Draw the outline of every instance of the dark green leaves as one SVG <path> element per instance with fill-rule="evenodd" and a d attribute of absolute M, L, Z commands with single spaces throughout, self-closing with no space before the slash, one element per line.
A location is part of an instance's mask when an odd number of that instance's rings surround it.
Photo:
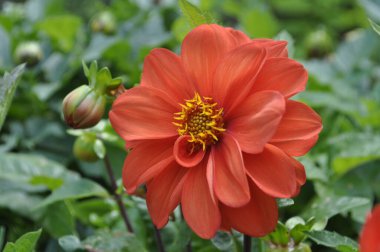
<path fill-rule="evenodd" d="M 34 249 L 39 238 L 42 230 L 41 229 L 39 230 L 34 232 L 30 232 L 25 234 L 18 239 L 15 243 L 9 242 L 6 245 L 3 251 L 4 252 L 29 252 L 34 251 Z"/>
<path fill-rule="evenodd" d="M 358 243 L 353 240 L 347 237 L 338 234 L 334 232 L 326 231 L 328 230 L 325 230 L 321 231 L 313 231 L 307 232 L 309 238 L 316 242 L 318 244 L 328 247 L 334 248 L 338 250 L 338 251 L 347 252 L 353 252 L 358 251 Z"/>
<path fill-rule="evenodd" d="M 203 24 L 212 23 L 212 19 L 207 13 L 203 13 L 200 9 L 186 0 L 179 0 L 179 6 L 182 12 L 187 19 L 187 20 L 192 27 L 195 27 Z"/>
<path fill-rule="evenodd" d="M 373 29 L 376 33 L 380 35 L 380 25 L 376 24 L 375 22 L 370 19 L 369 20 L 369 21 Z"/>
<path fill-rule="evenodd" d="M 24 63 L 23 65 L 20 65 L 14 69 L 11 73 L 6 73 L 0 81 L 0 130 L 1 130 L 3 123 L 8 111 L 9 107 L 11 103 L 16 89 L 21 76 L 23 74 L 25 67 Z"/>

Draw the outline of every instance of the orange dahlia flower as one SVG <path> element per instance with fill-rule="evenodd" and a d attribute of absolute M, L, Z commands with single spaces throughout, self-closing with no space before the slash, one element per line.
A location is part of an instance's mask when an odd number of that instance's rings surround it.
<path fill-rule="evenodd" d="M 366 221 L 363 227 L 360 237 L 360 252 L 380 252 L 380 205 L 377 205 L 373 210 L 367 217 Z"/>
<path fill-rule="evenodd" d="M 203 238 L 212 238 L 218 229 L 228 230 L 232 228 L 251 236 L 264 236 L 276 227 L 278 212 L 275 198 L 288 198 L 296 195 L 306 179 L 303 165 L 292 157 L 304 155 L 316 142 L 322 127 L 320 118 L 310 107 L 288 98 L 305 89 L 308 74 L 302 65 L 287 57 L 286 42 L 267 39 L 250 39 L 242 32 L 213 24 L 198 26 L 184 38 L 180 56 L 164 48 L 152 50 L 145 60 L 140 86 L 130 89 L 117 98 L 110 112 L 110 120 L 114 128 L 131 150 L 125 161 L 123 172 L 124 187 L 132 194 L 139 185 L 147 183 L 147 207 L 154 223 L 159 229 L 165 225 L 171 212 L 180 204 L 185 220 L 194 232 Z"/>

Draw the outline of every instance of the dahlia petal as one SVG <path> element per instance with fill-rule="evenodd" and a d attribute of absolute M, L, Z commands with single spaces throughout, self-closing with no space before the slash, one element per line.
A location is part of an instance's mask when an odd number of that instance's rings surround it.
<path fill-rule="evenodd" d="M 294 161 L 286 153 L 274 146 L 267 144 L 263 152 L 255 155 L 249 154 L 244 154 L 244 161 L 247 173 L 250 177 L 261 190 L 272 197 L 285 198 L 291 197 L 296 193 L 297 185 L 296 167 Z"/>
<path fill-rule="evenodd" d="M 277 225 L 278 215 L 278 210 L 276 200 L 272 197 L 265 194 L 251 182 L 251 194 L 252 196 L 250 202 L 244 206 L 239 208 L 233 208 L 223 205 L 221 206 L 222 218 L 227 218 L 226 222 L 233 228 L 240 232 L 253 237 L 261 237 L 273 231 Z"/>
<path fill-rule="evenodd" d="M 232 136 L 225 134 L 218 145 L 213 146 L 211 154 L 214 162 L 214 190 L 217 197 L 223 204 L 233 207 L 239 207 L 248 203 L 250 199 L 249 187 L 244 165 L 243 158 L 240 148 L 236 140 Z"/>
<path fill-rule="evenodd" d="M 266 90 L 274 90 L 278 91 L 288 98 L 304 90 L 307 82 L 308 76 L 307 72 L 303 66 L 299 63 L 291 59 L 287 58 L 271 58 L 266 61 L 257 77 L 252 90 L 255 92 Z"/>
<path fill-rule="evenodd" d="M 169 138 L 167 139 L 143 141 L 136 144 L 130 152 L 125 160 L 122 175 L 124 187 L 125 187 L 128 193 L 133 193 L 137 187 L 141 184 L 146 182 L 162 171 L 174 160 L 173 151 L 174 138 Z"/>
<path fill-rule="evenodd" d="M 236 47 L 237 46 L 238 46 L 248 43 L 252 41 L 247 35 L 242 32 L 238 30 L 236 30 L 232 28 L 224 28 L 230 33 L 231 33 L 235 40 Z"/>
<path fill-rule="evenodd" d="M 206 177 L 206 161 L 204 161 L 199 165 L 189 170 L 183 186 L 181 202 L 183 215 L 190 228 L 199 236 L 205 239 L 209 239 L 213 237 L 220 226 L 221 222 L 221 217 L 218 205 L 214 200 L 213 202 L 210 192 Z"/>
<path fill-rule="evenodd" d="M 173 119 L 173 113 L 177 112 L 180 108 L 176 102 L 172 100 L 169 96 L 160 90 L 149 87 L 138 86 L 125 92 L 116 99 L 109 114 L 110 122 L 115 130 L 125 141 L 129 141 L 149 139 L 160 139 L 178 135 L 176 128 L 172 123 Z"/>
<path fill-rule="evenodd" d="M 288 57 L 287 42 L 288 41 L 280 41 L 269 39 L 253 39 L 252 42 L 256 45 L 260 47 L 262 47 L 266 49 L 268 54 L 268 58 L 279 57 Z"/>
<path fill-rule="evenodd" d="M 228 53 L 226 56 L 216 68 L 213 84 L 213 97 L 225 110 L 226 115 L 238 103 L 247 96 L 247 94 L 251 89 L 255 79 L 264 63 L 266 58 L 266 52 L 264 48 L 260 48 L 251 43 L 239 47 Z"/>
<path fill-rule="evenodd" d="M 320 116 L 308 106 L 300 102 L 288 100 L 286 104 L 286 110 L 276 132 L 270 141 L 270 143 L 282 149 L 291 156 L 301 156 L 307 153 L 314 145 L 318 139 L 318 135 L 322 129 L 322 122 Z"/>
<path fill-rule="evenodd" d="M 229 51 L 235 47 L 235 40 L 231 33 L 224 28 L 215 24 L 211 24 L 209 25 L 201 25 L 191 31 L 183 40 L 181 51 L 181 58 L 186 71 L 201 95 L 206 96 L 210 95 L 213 75 L 217 65 L 223 56 Z"/>
<path fill-rule="evenodd" d="M 152 219 L 153 223 L 159 228 L 165 226 L 168 221 L 169 216 L 173 211 L 179 203 L 180 201 L 185 174 L 186 174 L 188 170 L 181 167 L 175 162 L 171 162 L 169 166 L 162 172 L 157 176 L 152 179 L 147 185 L 147 191 L 146 198 L 148 210 Z"/>
<path fill-rule="evenodd" d="M 232 135 L 238 142 L 242 151 L 253 154 L 261 152 L 264 148 L 264 146 L 272 137 L 275 132 L 285 110 L 285 102 L 283 97 L 280 93 L 273 91 L 265 91 L 256 93 L 250 96 L 230 113 L 230 116 L 225 118 L 228 133 Z"/>
<path fill-rule="evenodd" d="M 162 48 L 158 48 L 151 51 L 145 59 L 144 64 L 141 82 L 141 86 L 150 86 L 161 90 L 169 94 L 170 97 L 174 99 L 178 102 L 183 102 L 184 99 L 188 99 L 194 96 L 194 88 L 191 82 L 187 78 L 186 74 L 183 68 L 182 63 L 178 55 L 166 49 Z"/>
<path fill-rule="evenodd" d="M 303 164 L 296 160 L 297 159 L 292 158 L 292 160 L 294 164 L 296 175 L 296 181 L 297 183 L 296 190 L 292 197 L 293 197 L 297 196 L 300 192 L 301 186 L 305 184 L 306 182 L 306 173 Z"/>
<path fill-rule="evenodd" d="M 360 245 L 360 251 L 363 252 L 375 252 L 380 251 L 380 241 L 379 237 L 380 229 L 380 205 L 377 205 L 367 217 L 361 233 L 359 241 Z"/>
<path fill-rule="evenodd" d="M 193 167 L 199 164 L 202 160 L 205 155 L 205 151 L 202 150 L 196 151 L 192 153 L 189 144 L 188 140 L 192 138 L 191 137 L 187 135 L 183 135 L 185 136 L 180 136 L 176 141 L 174 145 L 173 153 L 177 163 L 184 167 Z"/>

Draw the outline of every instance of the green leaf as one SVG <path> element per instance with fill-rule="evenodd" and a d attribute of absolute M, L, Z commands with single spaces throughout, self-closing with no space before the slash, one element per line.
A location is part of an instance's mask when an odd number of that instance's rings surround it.
<path fill-rule="evenodd" d="M 3 252 L 29 252 L 34 251 L 34 249 L 41 234 L 42 230 L 40 229 L 37 231 L 27 233 L 22 236 L 14 243 L 9 242 L 7 243 Z"/>
<path fill-rule="evenodd" d="M 92 61 L 92 62 L 90 66 L 89 75 L 89 79 L 88 77 L 90 87 L 95 87 L 96 83 L 98 69 L 98 65 L 96 60 Z"/>
<path fill-rule="evenodd" d="M 77 35 L 77 34 L 82 23 L 81 19 L 79 17 L 72 15 L 62 15 L 60 16 L 55 16 L 47 17 L 37 24 L 37 28 L 46 33 L 55 43 L 59 49 L 65 52 L 68 52 L 73 49 Z"/>
<path fill-rule="evenodd" d="M 278 31 L 278 24 L 276 19 L 270 12 L 262 10 L 256 9 L 249 9 L 245 11 L 240 15 L 242 25 L 249 34 L 255 38 L 260 37 L 272 37 L 276 35 Z"/>
<path fill-rule="evenodd" d="M 90 76 L 90 71 L 87 65 L 83 59 L 82 61 L 82 67 L 85 75 L 88 79 Z"/>
<path fill-rule="evenodd" d="M 0 248 L 4 246 L 3 245 L 5 241 L 5 228 L 4 226 L 0 226 Z"/>
<path fill-rule="evenodd" d="M 376 24 L 375 22 L 370 19 L 369 20 L 369 21 L 373 29 L 376 33 L 380 35 L 380 25 Z"/>
<path fill-rule="evenodd" d="M 186 0 L 179 0 L 179 6 L 182 12 L 187 19 L 189 23 L 192 27 L 196 27 L 203 24 L 212 23 L 212 20 L 210 16 L 204 13 L 197 7 Z"/>
<path fill-rule="evenodd" d="M 61 201 L 50 205 L 46 209 L 44 217 L 42 221 L 45 230 L 49 232 L 54 238 L 57 238 L 66 235 L 73 234 L 75 231 L 75 221 L 73 216 L 68 207 L 66 202 Z"/>
<path fill-rule="evenodd" d="M 285 246 L 289 243 L 289 238 L 288 231 L 285 225 L 280 222 L 279 221 L 274 232 L 270 233 L 269 236 L 270 240 L 275 244 Z"/>
<path fill-rule="evenodd" d="M 276 199 L 277 201 L 278 207 L 280 208 L 289 206 L 294 205 L 294 200 L 290 198 L 286 199 L 285 198 L 281 199 Z"/>
<path fill-rule="evenodd" d="M 66 169 L 65 167 L 58 163 L 41 156 L 27 154 L 15 153 L 0 153 L 0 179 L 3 178 L 4 179 L 27 184 L 31 181 L 33 181 L 35 177 L 45 177 L 60 179 L 64 181 L 78 180 L 80 179 L 79 175 L 73 172 Z"/>
<path fill-rule="evenodd" d="M 342 249 L 346 249 L 343 251 L 358 251 L 358 246 L 357 242 L 349 238 L 336 233 L 325 230 L 321 230 L 323 231 L 311 231 L 307 232 L 308 235 L 310 239 L 311 239 L 318 244 L 321 245 L 328 247 L 335 248 L 339 250 Z M 347 249 L 351 249 L 352 250 L 347 250 Z"/>
<path fill-rule="evenodd" d="M 98 184 L 90 180 L 86 179 L 80 179 L 82 180 L 72 181 L 66 183 L 61 187 L 56 190 L 43 201 L 38 207 L 46 206 L 55 202 L 68 199 L 79 199 L 94 196 L 104 197 L 108 195 L 107 191 L 102 187 Z"/>
<path fill-rule="evenodd" d="M 25 64 L 22 64 L 13 69 L 11 73 L 5 73 L 3 77 L 0 81 L 0 132 L 2 127 L 2 126 L 13 98 L 16 89 L 20 78 L 22 75 L 25 69 Z"/>
<path fill-rule="evenodd" d="M 82 248 L 81 242 L 80 242 L 79 238 L 73 235 L 67 235 L 69 236 L 64 236 L 60 238 L 59 238 L 58 242 L 59 244 L 64 250 L 69 252 L 77 250 Z"/>
<path fill-rule="evenodd" d="M 306 211 L 303 215 L 305 218 L 315 217 L 317 221 L 317 224 L 321 224 L 323 228 L 323 225 L 320 221 L 324 222 L 326 225 L 328 219 L 336 215 L 341 213 L 345 213 L 351 210 L 367 205 L 371 201 L 367 198 L 355 197 L 349 197 L 345 196 L 341 197 L 331 196 L 327 197 L 316 199 L 312 204 Z"/>
<path fill-rule="evenodd" d="M 104 230 L 96 233 L 95 235 L 87 237 L 82 243 L 83 246 L 86 246 L 86 249 L 90 249 L 98 251 L 114 251 L 133 252 L 137 251 L 141 252 L 145 252 L 147 251 L 136 237 L 134 234 L 123 232 L 125 231 L 116 231 L 112 232 L 110 231 Z"/>
<path fill-rule="evenodd" d="M 104 92 L 104 89 L 105 91 L 107 85 L 112 81 L 112 77 L 110 72 L 108 68 L 106 67 L 105 67 L 100 70 L 99 71 L 96 76 L 96 83 L 95 88 L 99 90 L 100 92 Z"/>
<path fill-rule="evenodd" d="M 106 149 L 103 143 L 100 139 L 97 139 L 95 142 L 94 146 L 94 150 L 97 156 L 101 159 L 103 159 L 105 157 L 106 153 Z"/>

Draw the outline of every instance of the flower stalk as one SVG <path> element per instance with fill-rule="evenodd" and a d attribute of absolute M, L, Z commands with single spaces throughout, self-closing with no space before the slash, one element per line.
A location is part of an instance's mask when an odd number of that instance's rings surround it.
<path fill-rule="evenodd" d="M 117 193 L 117 186 L 115 178 L 110 161 L 108 155 L 106 154 L 104 158 L 104 162 L 107 173 L 111 182 L 111 192 L 115 199 L 115 200 L 118 205 L 120 213 L 127 229 L 130 233 L 134 233 L 134 231 L 129 219 L 128 216 L 127 212 L 124 205 L 122 201 L 121 195 Z"/>
<path fill-rule="evenodd" d="M 246 252 L 250 252 L 251 250 L 252 243 L 251 241 L 251 237 L 247 235 L 244 235 L 244 242 L 243 240 L 244 244 L 243 251 Z"/>

